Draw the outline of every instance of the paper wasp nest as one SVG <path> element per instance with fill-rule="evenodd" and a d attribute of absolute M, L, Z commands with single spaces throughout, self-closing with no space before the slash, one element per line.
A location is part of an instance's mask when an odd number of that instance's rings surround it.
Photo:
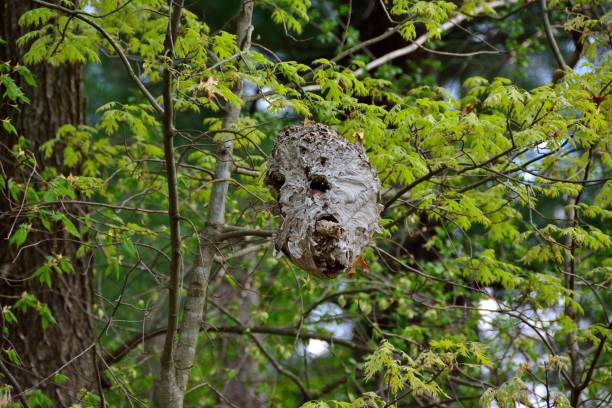
<path fill-rule="evenodd" d="M 294 126 L 284 130 L 275 142 L 266 174 L 265 183 L 277 202 L 277 208 L 284 220 L 275 237 L 275 247 L 301 268 L 318 277 L 333 278 L 351 267 L 364 248 L 371 242 L 372 235 L 379 229 L 379 215 L 381 207 L 377 202 L 380 184 L 376 171 L 370 166 L 363 146 L 349 142 L 331 128 L 321 124 L 308 126 Z"/>

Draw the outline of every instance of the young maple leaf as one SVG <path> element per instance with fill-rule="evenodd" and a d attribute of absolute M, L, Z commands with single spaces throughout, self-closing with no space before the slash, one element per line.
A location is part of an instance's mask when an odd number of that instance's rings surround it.
<path fill-rule="evenodd" d="M 218 84 L 218 80 L 212 76 L 210 76 L 206 81 L 205 83 L 201 83 L 199 84 L 199 88 L 203 90 L 205 89 L 207 91 L 207 95 L 209 102 L 216 102 L 217 99 L 214 93 L 214 89 Z"/>
<path fill-rule="evenodd" d="M 462 115 L 466 115 L 472 112 L 474 108 L 475 107 L 471 104 L 469 103 L 467 104 L 466 104 L 463 110 Z"/>
<path fill-rule="evenodd" d="M 364 145 L 364 131 L 362 130 L 360 130 L 353 133 L 353 136 L 358 144 L 363 145 Z"/>
<path fill-rule="evenodd" d="M 369 267 L 368 265 L 362 257 L 363 256 L 358 256 L 354 263 L 353 264 L 349 272 L 348 271 L 348 276 L 354 276 L 356 275 L 356 271 L 358 266 L 361 266 L 365 274 L 369 272 Z"/>

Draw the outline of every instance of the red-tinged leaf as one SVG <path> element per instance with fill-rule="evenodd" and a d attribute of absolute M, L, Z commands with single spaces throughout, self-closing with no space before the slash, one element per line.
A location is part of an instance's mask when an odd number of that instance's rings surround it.
<path fill-rule="evenodd" d="M 365 272 L 369 272 L 369 266 L 361 256 L 358 256 L 354 264 L 354 265 L 358 265 L 362 267 L 363 268 Z"/>
<path fill-rule="evenodd" d="M 207 95 L 208 99 L 212 104 L 212 102 L 216 102 L 216 97 L 213 90 L 216 85 L 218 85 L 218 81 L 213 77 L 212 76 L 208 78 L 206 82 L 205 87 L 207 90 Z"/>
<path fill-rule="evenodd" d="M 358 256 L 354 263 L 353 264 L 350 270 L 347 274 L 349 276 L 354 276 L 356 275 L 356 271 L 359 266 L 362 268 L 365 273 L 369 273 L 369 266 L 361 256 Z"/>
<path fill-rule="evenodd" d="M 353 133 L 353 136 L 358 144 L 363 145 L 364 145 L 364 131 L 362 130 L 360 130 Z"/>

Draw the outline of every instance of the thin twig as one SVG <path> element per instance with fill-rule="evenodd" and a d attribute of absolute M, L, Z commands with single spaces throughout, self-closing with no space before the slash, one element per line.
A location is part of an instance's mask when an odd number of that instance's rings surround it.
<path fill-rule="evenodd" d="M 19 399 L 24 408 L 30 408 L 30 407 L 20 385 L 8 369 L 1 358 L 0 361 L 0 369 L 7 379 L 13 388 L 17 393 L 16 397 Z"/>

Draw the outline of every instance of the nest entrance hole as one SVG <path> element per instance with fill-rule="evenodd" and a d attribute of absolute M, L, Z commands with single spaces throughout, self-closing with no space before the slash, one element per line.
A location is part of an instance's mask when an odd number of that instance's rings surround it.
<path fill-rule="evenodd" d="M 310 179 L 310 189 L 316 191 L 318 191 L 323 193 L 329 190 L 330 189 L 330 185 L 326 177 L 322 175 L 313 175 Z"/>
<path fill-rule="evenodd" d="M 332 215 L 324 215 L 319 217 L 315 224 L 315 232 L 314 237 L 315 245 L 313 253 L 315 263 L 320 270 L 328 277 L 335 277 L 346 269 L 347 266 L 334 257 L 334 251 L 340 238 L 342 233 L 342 227 L 338 222 L 337 218 Z"/>

